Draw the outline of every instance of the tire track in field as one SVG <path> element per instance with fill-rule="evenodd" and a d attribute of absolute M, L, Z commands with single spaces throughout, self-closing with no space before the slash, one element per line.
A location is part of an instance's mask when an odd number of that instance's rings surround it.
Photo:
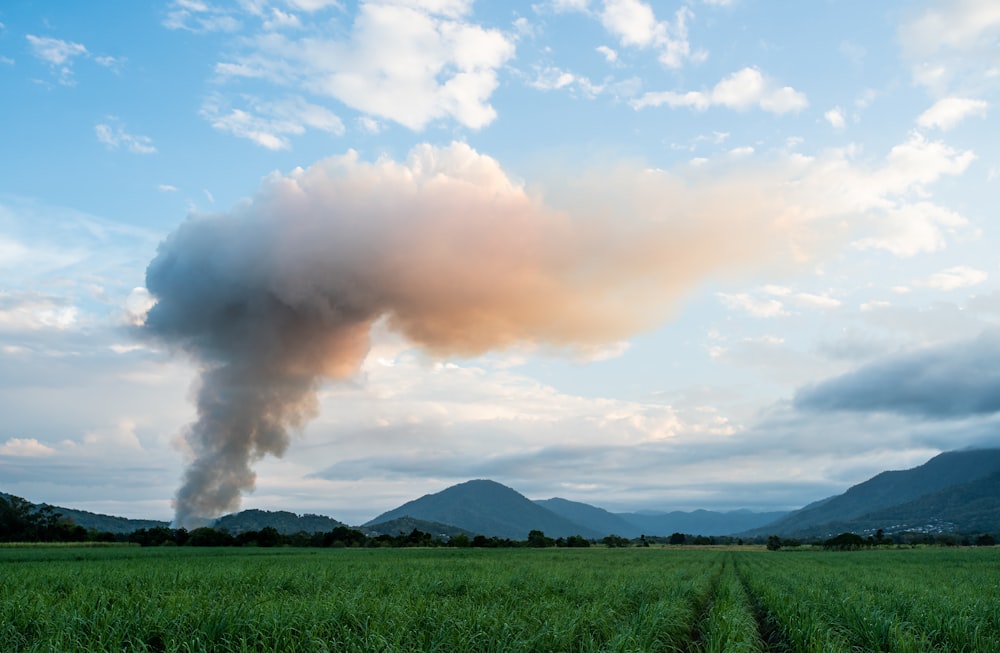
<path fill-rule="evenodd" d="M 766 653 L 794 653 L 794 649 L 791 645 L 783 629 L 763 603 L 760 597 L 751 590 L 740 567 L 734 563 L 734 569 L 738 580 L 749 600 L 752 612 L 757 623 L 759 636 L 764 643 Z"/>
<path fill-rule="evenodd" d="M 693 603 L 695 618 L 692 622 L 688 643 L 684 653 L 700 653 L 704 652 L 703 641 L 704 637 L 703 628 L 709 617 L 715 597 L 717 593 L 726 562 L 724 559 L 713 575 L 704 594 L 696 597 Z"/>

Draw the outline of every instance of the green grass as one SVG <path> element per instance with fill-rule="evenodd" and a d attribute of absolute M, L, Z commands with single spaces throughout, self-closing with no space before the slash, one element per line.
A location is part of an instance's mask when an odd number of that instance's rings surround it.
<path fill-rule="evenodd" d="M 1000 550 L 902 550 L 839 553 L 670 549 L 208 549 L 172 548 L 14 548 L 0 550 L 0 651 L 677 651 L 681 652 L 848 651 L 1000 651 Z"/>

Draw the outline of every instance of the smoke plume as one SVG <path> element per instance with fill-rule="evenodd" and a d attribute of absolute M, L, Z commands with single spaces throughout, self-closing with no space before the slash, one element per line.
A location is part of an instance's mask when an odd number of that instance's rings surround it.
<path fill-rule="evenodd" d="M 367 355 L 371 325 L 379 319 L 434 356 L 468 356 L 525 343 L 561 350 L 592 347 L 653 327 L 667 317 L 675 299 L 707 276 L 777 257 L 788 259 L 788 221 L 765 189 L 748 186 L 729 195 L 694 189 L 665 172 L 623 171 L 568 184 L 545 200 L 507 177 L 496 161 L 460 143 L 445 148 L 417 147 L 404 164 L 387 159 L 367 164 L 352 153 L 266 179 L 256 196 L 226 213 L 192 216 L 165 239 L 147 270 L 146 286 L 156 301 L 141 327 L 148 336 L 188 353 L 200 368 L 196 420 L 184 433 L 192 454 L 176 503 L 176 523 L 189 526 L 239 506 L 241 494 L 254 488 L 253 463 L 267 455 L 282 456 L 291 435 L 317 413 L 316 387 L 325 380 L 350 378 Z"/>

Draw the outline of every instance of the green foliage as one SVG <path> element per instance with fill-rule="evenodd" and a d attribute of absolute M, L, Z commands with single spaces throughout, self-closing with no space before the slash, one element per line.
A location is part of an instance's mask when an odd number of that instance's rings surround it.
<path fill-rule="evenodd" d="M 838 535 L 823 542 L 823 549 L 846 550 L 857 550 L 869 546 L 869 543 L 861 536 L 854 533 L 846 532 Z"/>
<path fill-rule="evenodd" d="M 90 531 L 73 523 L 71 519 L 65 517 L 52 506 L 44 504 L 34 504 L 20 497 L 12 495 L 0 495 L 0 542 L 84 542 L 96 540 L 105 541 L 115 541 L 115 534 Z"/>
<path fill-rule="evenodd" d="M 621 548 L 630 546 L 632 542 L 628 539 L 614 534 L 612 534 L 603 538 L 600 542 L 610 548 Z"/>
<path fill-rule="evenodd" d="M 490 551 L 471 549 L 244 549 L 139 547 L 120 550 L 0 550 L 0 651 L 343 651 L 450 651 L 471 653 L 501 651 L 672 651 L 684 649 L 697 625 L 697 607 L 710 590 L 714 567 L 695 557 L 654 550 L 552 549 L 514 548 Z"/>

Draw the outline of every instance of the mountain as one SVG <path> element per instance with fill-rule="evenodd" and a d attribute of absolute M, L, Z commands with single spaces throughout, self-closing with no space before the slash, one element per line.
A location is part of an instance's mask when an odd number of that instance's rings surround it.
<path fill-rule="evenodd" d="M 700 510 L 689 512 L 676 511 L 665 513 L 648 512 L 636 513 L 615 513 L 587 504 L 559 498 L 534 501 L 539 505 L 578 524 L 605 535 L 613 534 L 634 538 L 644 534 L 652 536 L 667 536 L 677 532 L 698 535 L 730 535 L 772 522 L 788 514 L 787 512 L 775 512 L 757 513 L 746 510 L 723 512 Z"/>
<path fill-rule="evenodd" d="M 584 503 L 571 501 L 560 498 L 552 498 L 545 500 L 536 500 L 534 503 L 577 524 L 604 535 L 616 534 L 625 537 L 638 537 L 641 533 L 638 527 L 620 516 L 603 509 Z"/>
<path fill-rule="evenodd" d="M 425 533 L 430 533 L 435 539 L 449 539 L 463 534 L 470 538 L 474 537 L 476 534 L 461 528 L 441 523 L 412 518 L 407 516 L 364 526 L 363 531 L 367 536 L 388 535 L 396 536 L 409 534 L 415 529 Z"/>
<path fill-rule="evenodd" d="M 169 526 L 169 522 L 156 520 L 134 519 L 101 514 L 80 510 L 56 506 L 52 506 L 55 512 L 60 513 L 64 517 L 72 520 L 74 524 L 89 530 L 93 529 L 102 532 L 109 532 L 117 534 L 127 534 L 138 530 Z"/>
<path fill-rule="evenodd" d="M 272 527 L 282 534 L 328 532 L 345 524 L 327 516 L 312 514 L 299 515 L 288 511 L 269 511 L 254 509 L 250 509 L 222 516 L 213 524 L 214 528 L 227 531 L 233 534 L 250 531 L 258 531 L 266 527 Z"/>
<path fill-rule="evenodd" d="M 907 470 L 883 472 L 864 482 L 850 488 L 844 493 L 809 505 L 763 527 L 747 531 L 745 535 L 756 536 L 772 534 L 797 537 L 826 536 L 847 530 L 874 530 L 882 527 L 888 533 L 935 524 L 946 530 L 1000 531 L 1000 520 L 994 519 L 1000 508 L 1000 493 L 995 475 L 1000 473 L 1000 449 L 982 449 L 942 453 L 920 466 Z"/>
<path fill-rule="evenodd" d="M 140 529 L 169 526 L 169 522 L 155 520 L 135 519 L 101 514 L 75 509 L 41 503 L 35 504 L 28 502 L 36 508 L 49 507 L 64 518 L 71 520 L 73 524 L 88 530 L 95 530 L 101 532 L 109 532 L 117 534 L 127 534 Z M 9 500 L 14 496 L 0 491 L 0 499 Z"/>
<path fill-rule="evenodd" d="M 624 513 L 618 515 L 633 524 L 645 535 L 665 536 L 677 533 L 712 536 L 719 535 L 731 535 L 771 523 L 786 516 L 789 512 L 754 512 L 747 510 L 720 512 L 704 510 L 697 510 L 689 512 L 675 511 L 658 514 L 634 513 Z"/>
<path fill-rule="evenodd" d="M 541 530 L 549 537 L 566 537 L 577 534 L 589 538 L 603 537 L 604 533 L 582 526 L 531 501 L 511 488 L 489 480 L 471 480 L 406 503 L 371 520 L 365 526 L 379 523 L 402 517 L 407 517 L 453 525 L 477 534 L 521 540 L 525 540 L 531 530 Z"/>
<path fill-rule="evenodd" d="M 985 477 L 923 496 L 913 501 L 865 515 L 860 521 L 870 522 L 866 528 L 883 528 L 887 531 L 914 530 L 934 521 L 950 523 L 955 531 L 967 533 L 982 532 L 995 532 L 1000 530 L 1000 471 Z M 888 529 L 882 525 L 892 521 Z"/>

